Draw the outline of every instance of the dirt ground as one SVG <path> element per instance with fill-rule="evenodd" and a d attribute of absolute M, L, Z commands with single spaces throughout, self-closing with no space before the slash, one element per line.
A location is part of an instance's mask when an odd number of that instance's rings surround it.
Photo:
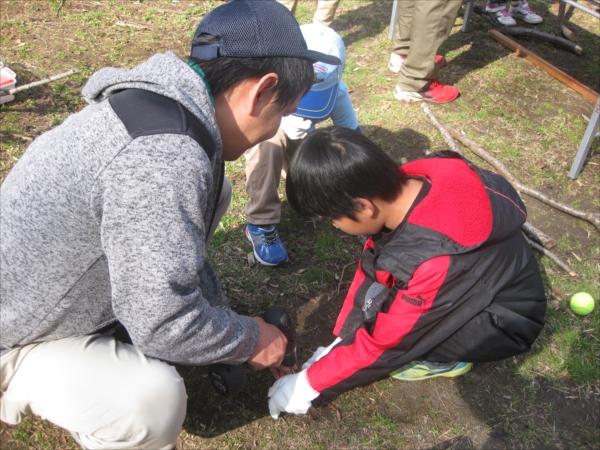
<path fill-rule="evenodd" d="M 234 399 L 223 399 L 211 389 L 204 368 L 178 366 L 189 393 L 188 414 L 178 448 L 411 448 L 434 449 L 503 448 L 600 448 L 600 380 L 584 383 L 549 377 L 541 365 L 538 376 L 524 376 L 517 370 L 526 357 L 479 365 L 463 377 L 414 383 L 385 380 L 332 399 L 319 399 L 306 416 L 284 416 L 276 423 L 269 418 L 266 403 L 269 375 L 247 371 L 248 387 Z M 15 102 L 0 109 L 2 144 L 0 178 L 4 178 L 31 141 L 85 105 L 78 95 L 90 74 L 104 66 L 131 67 L 153 54 L 170 49 L 182 56 L 186 54 L 191 32 L 202 15 L 220 2 L 90 0 L 0 1 L 2 27 L 0 31 L 1 60 L 17 72 L 20 85 L 77 67 L 81 74 L 22 93 Z M 594 105 L 486 36 L 491 24 L 483 17 L 474 15 L 470 34 L 454 31 L 442 49 L 450 63 L 445 70 L 446 82 L 459 86 L 462 94 L 458 101 L 433 110 L 450 125 L 481 137 L 494 135 L 515 141 L 520 149 L 531 146 L 530 156 L 511 156 L 512 147 L 496 154 L 519 179 L 531 181 L 539 191 L 580 208 L 598 212 L 600 161 L 597 141 L 578 182 L 564 179 L 574 156 L 574 145 L 583 135 L 582 115 L 589 117 Z M 358 241 L 322 224 L 305 223 L 286 206 L 281 228 L 294 234 L 288 245 L 292 264 L 280 271 L 246 264 L 248 248 L 240 226 L 230 228 L 210 259 L 228 262 L 215 265 L 236 311 L 256 315 L 275 300 L 290 310 L 298 327 L 299 359 L 305 361 L 316 347 L 332 342 L 331 330 L 361 250 Z M 390 93 L 394 85 L 383 61 L 392 46 L 386 39 L 391 3 L 344 0 L 333 27 L 344 37 L 351 66 L 347 78 L 364 132 L 397 159 L 413 159 L 427 152 L 448 148 L 417 107 L 398 107 Z M 598 287 L 598 232 L 587 223 L 555 211 L 535 199 L 524 197 L 532 224 L 560 242 L 557 253 L 572 265 L 587 259 L 594 268 L 584 281 Z M 598 27 L 589 34 L 588 20 L 574 15 L 571 29 L 584 38 L 586 53 L 582 58 L 539 42 L 522 42 L 593 90 L 600 91 Z M 77 448 L 68 433 L 33 417 L 17 427 L 0 424 L 0 449 L 43 448 Z M 500 59 L 529 81 L 518 89 L 510 89 L 511 73 L 490 106 L 486 99 L 494 85 L 485 69 Z M 528 357 L 543 351 L 567 324 L 558 318 L 548 326 Z M 499 126 L 502 116 L 491 115 L 495 107 L 502 108 L 507 118 L 518 117 L 531 121 L 530 133 Z M 545 147 L 543 142 L 558 129 L 571 139 L 569 145 Z M 562 271 L 539 258 L 548 289 Z M 555 21 L 557 2 L 538 3 L 546 22 Z M 244 176 L 242 169 L 229 173 L 235 191 L 243 192 Z M 598 325 L 572 317 L 568 325 L 582 333 Z M 299 13 L 307 14 L 314 9 L 313 2 L 305 1 Z M 553 111 L 564 111 L 565 123 L 553 121 Z M 243 204 L 232 207 L 231 217 L 240 217 Z M 569 314 L 559 301 L 552 314 Z M 366 66 L 374 72 L 363 78 L 358 77 Z M 405 114 L 402 124 L 392 114 Z"/>

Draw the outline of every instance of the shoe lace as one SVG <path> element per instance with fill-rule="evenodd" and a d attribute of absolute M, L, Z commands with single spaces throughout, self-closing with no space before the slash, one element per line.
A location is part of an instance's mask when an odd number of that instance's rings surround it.
<path fill-rule="evenodd" d="M 502 9 L 498 11 L 497 10 L 496 14 L 500 14 L 502 16 L 506 18 L 510 17 L 510 15 L 506 9 Z"/>
<path fill-rule="evenodd" d="M 264 244 L 268 245 L 272 245 L 276 244 L 279 240 L 278 231 L 274 228 L 270 230 L 266 230 L 262 229 L 266 232 L 265 233 L 261 235 L 261 239 Z"/>

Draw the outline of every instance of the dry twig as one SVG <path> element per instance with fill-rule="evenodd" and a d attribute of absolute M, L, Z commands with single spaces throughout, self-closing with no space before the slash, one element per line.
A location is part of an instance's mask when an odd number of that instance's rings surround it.
<path fill-rule="evenodd" d="M 0 95 L 13 95 L 16 93 L 41 85 L 46 84 L 51 82 L 71 75 L 78 72 L 78 69 L 72 69 L 67 72 L 49 77 L 45 79 L 34 82 L 8 90 L 0 90 Z"/>
<path fill-rule="evenodd" d="M 432 112 L 427 104 L 424 102 L 421 104 L 421 108 L 427 117 L 435 127 L 439 130 L 447 144 L 451 147 L 449 148 L 463 156 L 463 153 L 459 146 L 455 142 L 442 124 L 438 120 Z"/>
<path fill-rule="evenodd" d="M 522 230 L 526 233 L 528 237 L 532 238 L 532 239 L 545 247 L 545 248 L 550 249 L 557 245 L 556 241 L 544 233 L 534 227 L 530 223 L 526 222 L 521 226 Z"/>
<path fill-rule="evenodd" d="M 568 273 L 572 276 L 578 275 L 565 263 L 561 260 L 552 252 L 548 250 L 541 245 L 531 240 L 526 236 L 525 237 L 530 246 L 535 249 L 547 256 Z"/>
<path fill-rule="evenodd" d="M 61 0 L 61 1 L 57 9 L 56 13 L 56 17 L 58 17 L 59 13 L 63 6 L 64 6 L 65 0 Z"/>
<path fill-rule="evenodd" d="M 343 267 L 342 271 L 338 285 L 336 295 L 338 295 L 340 291 L 341 284 L 343 280 L 344 273 L 347 267 L 358 263 L 358 260 L 357 260 L 348 264 Z"/>

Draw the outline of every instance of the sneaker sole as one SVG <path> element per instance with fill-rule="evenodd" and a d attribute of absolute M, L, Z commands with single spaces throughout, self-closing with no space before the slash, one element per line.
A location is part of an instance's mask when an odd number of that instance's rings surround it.
<path fill-rule="evenodd" d="M 284 260 L 274 264 L 273 263 L 269 263 L 261 259 L 258 255 L 255 248 L 254 243 L 251 236 L 250 237 L 249 232 L 247 228 L 245 230 L 245 235 L 252 245 L 253 253 L 256 260 L 258 262 L 262 265 L 272 267 L 281 266 L 285 264 L 290 260 L 288 259 Z"/>
<path fill-rule="evenodd" d="M 401 93 L 397 93 L 397 91 L 394 91 L 394 96 L 397 100 L 405 102 L 419 102 L 424 100 L 424 98 L 419 94 L 415 92 L 408 92 L 402 91 Z"/>
<path fill-rule="evenodd" d="M 526 18 L 518 16 L 519 15 L 510 15 L 514 18 L 522 21 L 529 24 L 537 24 L 542 23 L 543 19 L 537 20 L 527 20 Z"/>
<path fill-rule="evenodd" d="M 401 381 L 421 381 L 432 378 L 439 377 L 446 377 L 450 378 L 459 376 L 464 374 L 468 372 L 472 369 L 473 365 L 472 363 L 468 363 L 468 364 L 461 368 L 457 370 L 453 370 L 449 372 L 443 372 L 435 374 L 410 379 L 402 378 L 397 377 L 391 374 L 390 375 L 391 378 Z"/>

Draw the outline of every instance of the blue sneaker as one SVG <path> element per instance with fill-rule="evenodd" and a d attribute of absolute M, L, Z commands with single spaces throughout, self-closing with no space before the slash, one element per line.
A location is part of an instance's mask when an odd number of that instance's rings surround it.
<path fill-rule="evenodd" d="M 455 377 L 463 374 L 471 370 L 473 363 L 459 362 L 442 363 L 419 360 L 415 360 L 398 369 L 390 374 L 391 377 L 397 379 L 405 381 L 419 381 L 435 377 L 443 376 L 444 377 Z"/>
<path fill-rule="evenodd" d="M 281 241 L 278 234 L 278 229 L 277 225 L 262 225 L 260 226 L 248 224 L 245 230 L 245 233 L 248 239 L 253 245 L 253 249 L 256 260 L 263 265 L 270 266 L 276 266 L 284 263 L 288 261 L 288 256 L 286 250 Z"/>

